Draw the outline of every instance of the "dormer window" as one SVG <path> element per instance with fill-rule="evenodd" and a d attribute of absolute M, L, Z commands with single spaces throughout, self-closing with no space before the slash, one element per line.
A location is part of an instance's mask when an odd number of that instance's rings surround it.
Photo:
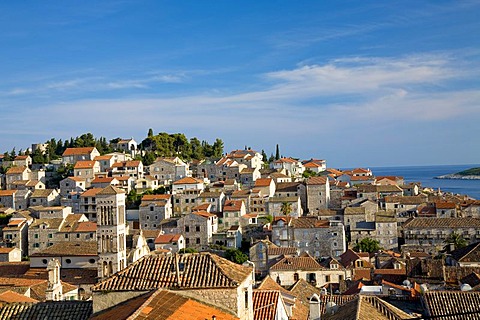
<path fill-rule="evenodd" d="M 330 269 L 338 269 L 338 265 L 339 264 L 334 263 L 330 264 Z"/>

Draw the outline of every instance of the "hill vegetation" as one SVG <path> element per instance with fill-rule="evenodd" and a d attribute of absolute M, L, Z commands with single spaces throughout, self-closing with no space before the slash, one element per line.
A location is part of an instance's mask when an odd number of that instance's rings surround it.
<path fill-rule="evenodd" d="M 480 175 L 480 167 L 475 167 L 477 168 L 472 168 L 456 173 L 456 175 L 466 176 L 475 175 Z"/>
<path fill-rule="evenodd" d="M 195 137 L 189 139 L 182 133 L 177 133 L 171 134 L 163 132 L 154 135 L 153 130 L 149 129 L 147 137 L 139 143 L 139 147 L 143 152 L 136 158 L 142 161 L 144 165 L 149 165 L 153 163 L 157 157 L 170 157 L 177 156 L 184 160 L 212 158 L 220 158 L 223 153 L 224 144 L 222 140 L 218 138 L 211 144 L 205 140 L 201 141 Z M 48 163 L 52 160 L 60 159 L 63 153 L 67 148 L 80 147 L 96 147 L 101 155 L 116 151 L 114 147 L 117 142 L 122 139 L 116 138 L 108 141 L 105 137 L 96 138 L 92 133 L 86 133 L 79 136 L 62 141 L 61 139 L 57 140 L 53 138 L 45 142 L 47 147 L 44 153 L 38 148 L 31 154 L 29 150 L 16 152 L 15 147 L 9 152 L 3 153 L 5 161 L 13 160 L 17 155 L 30 155 L 34 164 L 44 164 Z"/>

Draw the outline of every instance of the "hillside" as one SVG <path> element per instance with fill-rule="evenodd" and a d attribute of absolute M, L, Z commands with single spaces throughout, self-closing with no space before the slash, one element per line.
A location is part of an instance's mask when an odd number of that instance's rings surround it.
<path fill-rule="evenodd" d="M 453 179 L 474 180 L 480 180 L 480 167 L 475 167 L 477 168 L 471 168 L 457 173 L 444 175 L 436 177 L 434 178 L 439 179 Z"/>

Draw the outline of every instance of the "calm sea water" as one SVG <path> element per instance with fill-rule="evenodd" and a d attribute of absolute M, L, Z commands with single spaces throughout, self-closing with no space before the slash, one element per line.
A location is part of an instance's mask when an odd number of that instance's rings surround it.
<path fill-rule="evenodd" d="M 480 180 L 464 180 L 442 179 L 434 179 L 434 177 L 447 174 L 456 173 L 463 170 L 475 167 L 480 167 L 480 164 L 474 164 L 470 165 L 447 165 L 425 166 L 411 166 L 389 167 L 372 167 L 370 168 L 375 176 L 393 175 L 404 177 L 406 183 L 411 182 L 421 182 L 423 187 L 439 188 L 443 191 L 451 192 L 457 194 L 466 194 L 476 199 L 480 199 Z"/>

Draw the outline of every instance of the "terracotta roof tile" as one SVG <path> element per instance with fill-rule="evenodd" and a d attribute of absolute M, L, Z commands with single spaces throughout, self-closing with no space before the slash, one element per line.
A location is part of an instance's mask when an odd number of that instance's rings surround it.
<path fill-rule="evenodd" d="M 253 290 L 253 303 L 254 319 L 271 320 L 276 319 L 277 305 L 280 298 L 280 291 L 264 290 Z"/>
<path fill-rule="evenodd" d="M 45 257 L 68 256 L 97 256 L 97 245 L 96 241 L 66 241 L 64 242 L 57 243 L 45 249 L 35 253 L 30 256 L 34 257 Z"/>
<path fill-rule="evenodd" d="M 317 177 L 311 177 L 306 181 L 307 185 L 325 185 L 327 182 L 327 177 L 315 176 Z"/>
<path fill-rule="evenodd" d="M 294 228 L 328 228 L 329 226 L 329 221 L 327 220 L 322 220 L 317 217 L 298 217 L 300 218 L 292 219 L 292 224 Z"/>
<path fill-rule="evenodd" d="M 35 303 L 13 303 L 5 304 L 0 307 L 0 319 L 58 319 L 81 320 L 88 319 L 92 313 L 93 308 L 92 301 L 47 301 L 49 302 Z"/>
<path fill-rule="evenodd" d="M 83 221 L 78 223 L 77 228 L 73 231 L 78 232 L 96 232 L 97 228 L 97 223 L 89 221 Z"/>
<path fill-rule="evenodd" d="M 211 319 L 214 314 L 217 320 L 234 320 L 238 318 L 233 315 L 214 307 L 181 295 L 181 294 L 175 292 L 164 290 L 157 290 L 142 306 L 135 314 L 134 319 L 154 319 L 175 320 L 179 319 L 186 320 L 198 320 Z"/>
<path fill-rule="evenodd" d="M 429 316 L 432 316 L 433 318 L 440 317 L 444 319 L 478 319 L 478 307 L 480 304 L 480 292 L 469 291 L 465 292 L 459 291 L 429 291 L 424 294 L 423 299 Z M 466 312 L 472 312 L 469 316 L 460 314 Z"/>
<path fill-rule="evenodd" d="M 0 197 L 7 196 L 12 196 L 18 191 L 16 190 L 0 190 Z"/>
<path fill-rule="evenodd" d="M 324 269 L 315 259 L 309 256 L 305 257 L 284 257 L 283 259 L 271 266 L 270 270 L 274 271 L 287 270 L 320 270 Z"/>
<path fill-rule="evenodd" d="M 158 236 L 155 240 L 155 244 L 165 244 L 169 243 L 176 242 L 180 239 L 181 235 L 179 234 L 164 234 L 162 235 L 158 235 Z"/>
<path fill-rule="evenodd" d="M 419 218 L 413 218 L 405 222 L 403 226 L 404 229 L 419 228 L 480 228 L 480 218 L 467 218 L 469 217 L 461 218 Z"/>
<path fill-rule="evenodd" d="M 172 197 L 171 196 L 170 194 L 159 194 L 157 195 L 143 195 L 141 200 L 144 201 L 153 201 L 164 200 L 162 201 L 168 200 Z"/>
<path fill-rule="evenodd" d="M 96 161 L 84 160 L 86 161 L 77 161 L 75 164 L 74 169 L 90 169 L 94 167 L 96 163 Z"/>
<path fill-rule="evenodd" d="M 168 256 L 146 256 L 119 272 L 115 274 L 94 286 L 92 290 L 97 291 L 108 290 L 112 291 L 131 290 L 149 290 L 161 288 L 187 288 L 191 289 L 210 288 L 235 288 L 249 276 L 251 275 L 251 268 L 242 266 L 212 254 L 206 253 L 199 254 L 188 254 Z M 178 262 L 179 269 L 183 269 L 177 280 L 176 265 L 176 258 Z M 209 270 L 206 274 L 205 270 Z"/>
<path fill-rule="evenodd" d="M 244 202 L 242 201 L 244 200 L 227 200 L 224 205 L 223 210 L 229 212 L 240 211 Z"/>
<path fill-rule="evenodd" d="M 94 147 L 82 147 L 78 148 L 67 148 L 62 155 L 63 156 L 80 155 L 84 155 L 92 153 L 92 151 L 96 148 Z"/>
<path fill-rule="evenodd" d="M 184 178 L 183 178 L 172 183 L 175 185 L 186 184 L 199 184 L 204 182 L 202 180 L 190 177 L 186 177 Z"/>
<path fill-rule="evenodd" d="M 118 194 L 125 193 L 125 191 L 116 187 L 110 185 L 106 187 L 96 194 L 98 195 L 96 196 L 101 195 L 114 195 Z"/>
<path fill-rule="evenodd" d="M 270 185 L 273 180 L 274 179 L 268 178 L 261 178 L 256 180 L 255 181 L 255 187 L 266 187 L 270 186 Z"/>
<path fill-rule="evenodd" d="M 27 167 L 23 166 L 14 167 L 16 166 L 9 168 L 6 173 L 7 175 L 12 174 L 18 174 L 23 173 L 26 169 L 27 171 Z"/>

